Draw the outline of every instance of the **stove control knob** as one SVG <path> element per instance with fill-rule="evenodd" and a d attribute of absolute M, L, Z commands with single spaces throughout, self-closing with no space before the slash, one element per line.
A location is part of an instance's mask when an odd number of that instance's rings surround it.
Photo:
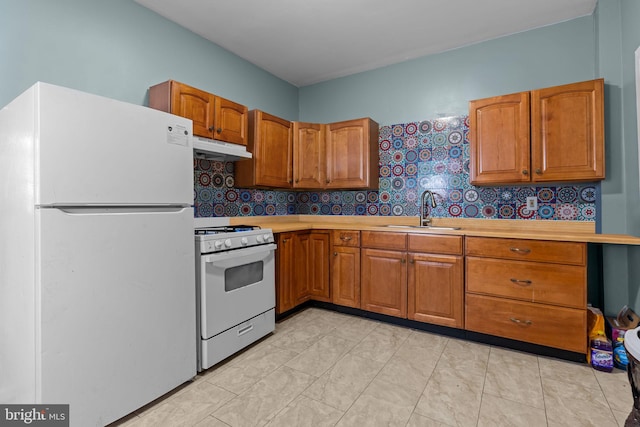
<path fill-rule="evenodd" d="M 231 239 L 226 239 L 224 242 L 225 246 L 228 248 L 230 248 L 232 246 L 232 242 Z"/>
<path fill-rule="evenodd" d="M 268 234 L 264 234 L 263 238 L 265 242 L 269 242 L 273 240 L 272 239 L 270 235 Z"/>
<path fill-rule="evenodd" d="M 248 239 L 246 237 L 242 237 L 241 240 L 242 247 L 243 246 L 247 246 L 248 244 Z"/>
<path fill-rule="evenodd" d="M 260 243 L 264 243 L 265 241 L 263 236 L 262 235 L 258 235 L 256 238 L 257 242 Z"/>
<path fill-rule="evenodd" d="M 222 248 L 223 242 L 220 240 L 216 240 L 218 241 L 215 241 L 214 245 L 215 249 L 219 249 Z"/>

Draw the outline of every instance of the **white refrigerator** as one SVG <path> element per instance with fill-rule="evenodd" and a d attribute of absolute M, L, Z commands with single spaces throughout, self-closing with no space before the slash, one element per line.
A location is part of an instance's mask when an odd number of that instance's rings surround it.
<path fill-rule="evenodd" d="M 113 422 L 196 376 L 196 350 L 193 217 L 192 121 L 166 113 L 44 83 L 37 83 L 0 111 L 0 404 L 70 404 L 70 426 L 101 426 Z"/>

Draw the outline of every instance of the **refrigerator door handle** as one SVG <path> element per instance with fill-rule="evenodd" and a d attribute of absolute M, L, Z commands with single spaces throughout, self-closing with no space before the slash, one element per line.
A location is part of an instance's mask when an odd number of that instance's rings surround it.
<path fill-rule="evenodd" d="M 186 209 L 191 209 L 191 206 L 175 205 L 143 205 L 121 206 L 88 206 L 40 206 L 41 209 L 55 209 L 70 215 L 93 215 L 116 214 L 139 213 L 147 213 L 151 212 L 164 213 L 174 213 L 181 212 Z"/>

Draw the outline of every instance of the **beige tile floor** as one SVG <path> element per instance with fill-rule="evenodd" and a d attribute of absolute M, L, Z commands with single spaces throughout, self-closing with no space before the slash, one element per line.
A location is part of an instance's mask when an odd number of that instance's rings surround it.
<path fill-rule="evenodd" d="M 130 427 L 155 426 L 239 427 L 244 426 L 294 427 L 345 426 L 492 426 L 623 426 L 633 402 L 626 372 L 617 369 L 610 373 L 597 372 L 587 365 L 528 354 L 405 328 L 316 308 L 308 308 L 277 324 L 275 332 L 239 354 L 198 375 L 196 379 L 113 425 Z"/>

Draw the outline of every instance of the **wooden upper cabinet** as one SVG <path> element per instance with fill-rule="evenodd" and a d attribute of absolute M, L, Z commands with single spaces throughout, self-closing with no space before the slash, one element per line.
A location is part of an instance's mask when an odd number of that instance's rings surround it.
<path fill-rule="evenodd" d="M 321 124 L 298 122 L 293 122 L 293 177 L 294 175 L 293 187 L 312 189 L 320 189 L 325 187 L 326 183 L 326 154 L 325 133 L 326 125 Z"/>
<path fill-rule="evenodd" d="M 329 124 L 327 129 L 326 150 L 327 174 L 325 188 L 331 189 L 340 188 L 357 189 L 355 188 L 372 189 L 378 188 L 378 177 L 379 155 L 378 133 L 379 127 L 376 122 L 368 118 L 364 118 Z"/>
<path fill-rule="evenodd" d="M 194 135 L 243 145 L 247 145 L 248 123 L 248 110 L 246 106 L 237 103 L 176 81 L 170 80 L 153 86 L 149 90 L 149 103 L 150 107 L 191 119 L 193 123 L 193 131 Z"/>
<path fill-rule="evenodd" d="M 491 185 L 520 183 L 597 181 L 605 178 L 604 142 L 604 79 L 592 80 L 513 94 L 471 101 L 469 114 L 470 118 L 469 136 L 471 149 L 470 170 L 470 182 L 475 185 Z"/>
<path fill-rule="evenodd" d="M 470 127 L 469 134 L 471 154 L 470 169 L 470 182 L 475 185 L 490 184 L 496 184 L 506 182 L 529 182 L 530 145 L 529 104 L 529 92 L 518 93 L 477 100 L 470 102 Z"/>
<path fill-rule="evenodd" d="M 248 149 L 253 155 L 252 159 L 242 160 L 235 163 L 235 183 L 237 187 L 261 187 L 292 188 L 292 123 L 288 121 L 258 110 L 250 110 L 249 115 L 249 138 Z"/>
<path fill-rule="evenodd" d="M 590 81 L 582 82 L 532 91 L 531 102 L 532 167 L 534 182 L 575 181 L 593 181 L 605 179 L 604 146 L 604 114 L 603 110 L 604 88 L 603 78 Z"/>
<path fill-rule="evenodd" d="M 216 139 L 243 145 L 247 145 L 248 129 L 248 111 L 247 107 L 229 100 L 216 96 L 214 115 L 214 139 Z"/>
<path fill-rule="evenodd" d="M 298 122 L 293 122 L 293 170 L 294 176 L 293 187 L 304 189 L 378 189 L 378 166 L 379 162 L 378 141 L 378 123 L 368 118 L 363 118 L 329 124 L 321 124 Z"/>

